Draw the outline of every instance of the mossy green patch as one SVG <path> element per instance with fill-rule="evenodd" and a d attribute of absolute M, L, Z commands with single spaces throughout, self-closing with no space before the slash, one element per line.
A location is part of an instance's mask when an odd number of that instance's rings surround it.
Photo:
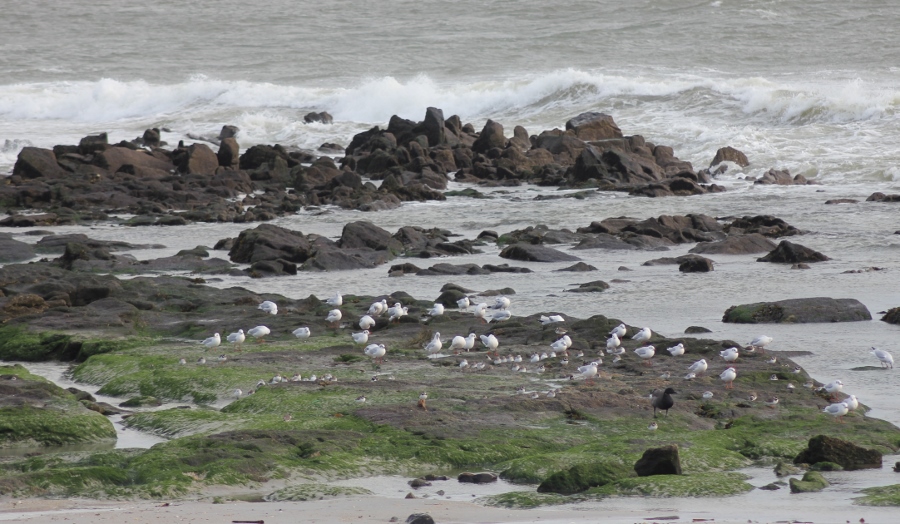
<path fill-rule="evenodd" d="M 0 408 L 0 447 L 27 445 L 57 446 L 80 443 L 110 441 L 114 441 L 116 437 L 115 429 L 110 421 L 100 414 L 86 409 L 76 401 L 70 403 L 57 403 L 52 407 L 17 406 Z"/>
<path fill-rule="evenodd" d="M 548 476 L 536 489 L 541 493 L 555 493 L 567 495 L 582 492 L 591 488 L 603 486 L 617 480 L 635 475 L 633 467 L 619 463 L 581 463 L 563 471 L 559 471 Z"/>
<path fill-rule="evenodd" d="M 588 489 L 587 494 L 606 495 L 612 495 L 668 497 L 716 497 L 740 494 L 755 489 L 745 481 L 750 477 L 743 474 L 731 472 L 710 472 L 685 475 L 660 475 L 645 477 L 625 478 L 598 488 Z"/>
<path fill-rule="evenodd" d="M 854 499 L 855 504 L 870 506 L 900 506 L 900 484 L 893 485 L 867 488 L 860 490 L 865 496 Z"/>
<path fill-rule="evenodd" d="M 0 359 L 4 360 L 39 361 L 44 361 L 56 358 L 72 359 L 79 349 L 73 343 L 73 337 L 65 334 L 45 332 L 38 333 L 30 332 L 26 326 L 18 325 L 8 325 L 0 327 Z"/>
<path fill-rule="evenodd" d="M 371 491 L 360 487 L 338 486 L 316 483 L 305 483 L 297 485 L 286 487 L 265 496 L 264 499 L 269 502 L 290 501 L 303 501 L 318 500 L 342 497 L 362 495 L 371 495 Z"/>
<path fill-rule="evenodd" d="M 550 493 L 539 493 L 532 491 L 514 491 L 501 494 L 484 497 L 477 500 L 485 505 L 511 508 L 516 509 L 528 509 L 550 505 L 558 505 L 579 502 L 586 499 L 584 497 L 574 496 L 567 496 Z"/>
<path fill-rule="evenodd" d="M 790 489 L 792 493 L 800 493 L 817 492 L 822 490 L 831 484 L 826 480 L 822 474 L 816 471 L 808 471 L 803 475 L 802 479 L 791 478 L 789 479 Z"/>

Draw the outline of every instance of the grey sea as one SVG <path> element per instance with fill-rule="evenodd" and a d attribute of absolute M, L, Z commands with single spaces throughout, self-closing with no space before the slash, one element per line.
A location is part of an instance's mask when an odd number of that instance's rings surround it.
<path fill-rule="evenodd" d="M 390 211 L 367 213 L 334 209 L 307 211 L 274 221 L 285 227 L 336 238 L 347 221 L 364 219 L 390 231 L 409 225 L 444 228 L 470 239 L 486 228 L 501 233 L 536 224 L 573 229 L 612 216 L 647 218 L 667 214 L 705 213 L 716 217 L 769 214 L 809 232 L 801 242 L 833 258 L 804 271 L 758 262 L 747 256 L 716 256 L 714 273 L 681 275 L 670 266 L 641 266 L 656 253 L 580 250 L 577 256 L 598 268 L 597 279 L 623 279 L 598 297 L 561 292 L 574 283 L 572 274 L 551 272 L 565 265 L 521 263 L 541 275 L 465 276 L 453 281 L 474 289 L 512 287 L 514 314 L 556 311 L 582 317 L 601 313 L 675 337 L 691 324 L 711 328 L 714 337 L 746 343 L 761 333 L 773 336 L 772 349 L 811 352 L 796 360 L 821 382 L 839 379 L 872 410 L 868 414 L 900 425 L 899 372 L 856 371 L 852 368 L 879 365 L 868 349 L 874 345 L 900 355 L 900 328 L 878 321 L 878 312 L 900 305 L 900 203 L 823 204 L 831 198 L 865 199 L 874 192 L 900 193 L 900 37 L 900 4 L 884 0 L 836 1 L 751 0 L 589 1 L 551 2 L 532 0 L 432 1 L 216 1 L 129 3 L 110 0 L 4 2 L 0 14 L 0 173 L 7 174 L 22 147 L 75 143 L 88 133 L 109 132 L 111 142 L 132 139 L 150 127 L 161 127 L 169 144 L 201 135 L 214 136 L 225 123 L 238 126 L 241 147 L 274 143 L 313 150 L 326 141 L 346 146 L 354 134 L 385 123 L 394 115 L 420 121 L 430 105 L 481 128 L 487 118 L 537 134 L 587 110 L 611 114 L 623 132 L 673 147 L 675 154 L 698 168 L 708 166 L 718 148 L 730 145 L 748 154 L 750 166 L 720 174 L 716 181 L 728 191 L 701 196 L 652 199 L 611 192 L 587 199 L 533 199 L 566 191 L 530 186 L 486 190 L 490 201 L 450 197 L 446 202 L 412 203 Z M 296 298 L 342 292 L 373 295 L 404 289 L 421 298 L 436 297 L 444 280 L 425 277 L 388 278 L 386 267 L 349 273 L 306 274 L 262 281 L 229 276 L 214 285 L 246 287 Z M 818 296 L 859 299 L 874 313 L 872 322 L 793 325 L 738 325 L 721 323 L 723 311 L 734 304 Z M 234 235 L 246 227 L 238 224 L 194 224 L 154 231 L 154 240 L 167 248 L 132 252 L 137 258 L 154 258 Z M 100 224 L 90 227 L 60 227 L 53 230 L 140 243 L 146 231 Z M 809 186 L 758 186 L 744 179 L 781 168 L 819 182 Z M 324 110 L 335 116 L 333 125 L 302 123 L 304 113 Z M 453 262 L 498 263 L 497 248 Z M 684 255 L 690 246 L 677 246 L 663 256 Z M 873 266 L 883 271 L 845 273 Z"/>

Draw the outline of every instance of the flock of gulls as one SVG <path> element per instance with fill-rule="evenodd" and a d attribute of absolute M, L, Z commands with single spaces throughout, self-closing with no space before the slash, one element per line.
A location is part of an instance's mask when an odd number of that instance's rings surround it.
<path fill-rule="evenodd" d="M 565 318 L 560 315 L 540 316 L 542 326 L 557 325 L 555 332 L 560 337 L 546 349 L 526 357 L 519 354 L 499 355 L 500 342 L 493 333 L 456 335 L 445 346 L 455 356 L 475 350 L 477 337 L 486 353 L 486 360 L 471 363 L 463 357 L 458 366 L 463 372 L 483 370 L 489 367 L 507 366 L 511 371 L 519 373 L 544 373 L 547 368 L 543 361 L 554 359 L 561 369 L 567 369 L 571 358 L 585 359 L 584 350 L 569 352 L 572 342 L 564 326 Z M 386 345 L 379 343 L 369 343 L 370 329 L 376 325 L 375 318 L 385 315 L 391 323 L 408 314 L 408 308 L 398 303 L 389 306 L 386 298 L 373 303 L 357 322 L 361 331 L 350 333 L 353 343 L 363 347 L 363 353 L 376 364 L 382 364 L 387 353 Z M 566 378 L 570 380 L 582 379 L 591 383 L 599 376 L 604 355 L 617 364 L 627 352 L 621 345 L 627 334 L 626 324 L 620 324 L 611 331 L 605 347 L 606 353 L 573 369 Z M 488 324 L 512 319 L 510 298 L 501 296 L 491 305 L 485 302 L 473 304 L 467 296 L 456 302 L 460 312 L 473 312 L 475 318 Z M 764 335 L 753 339 L 745 348 L 731 347 L 720 351 L 719 356 L 727 366 L 719 375 L 725 389 L 731 389 L 739 374 L 734 364 L 742 353 L 765 353 L 765 349 L 774 339 Z M 827 395 L 831 402 L 823 411 L 843 424 L 843 417 L 860 406 L 855 395 L 839 399 L 844 386 L 842 380 L 835 380 L 817 389 Z M 673 396 L 678 393 L 671 387 L 653 390 L 649 398 L 655 420 L 658 411 L 668 412 L 675 404 Z M 248 335 L 261 343 L 271 332 L 267 326 L 259 325 L 245 331 L 241 329 L 227 336 L 226 341 L 240 351 Z M 333 307 L 324 319 L 329 328 L 338 329 L 343 316 L 340 308 L 344 301 L 339 292 L 324 302 Z M 429 358 L 443 357 L 445 344 L 439 331 L 422 347 Z M 687 366 L 683 379 L 689 381 L 704 375 L 711 368 L 706 359 L 702 358 Z M 658 350 L 651 343 L 632 350 L 645 366 L 651 367 Z M 313 374 L 307 377 L 297 374 L 288 380 L 278 374 L 267 381 L 259 380 L 256 387 L 287 381 L 315 381 L 320 378 Z M 884 368 L 893 368 L 893 357 L 888 351 L 872 347 L 871 352 Z M 651 328 L 643 327 L 630 338 L 639 344 L 646 344 L 652 337 Z M 219 347 L 222 342 L 219 332 L 201 342 L 207 350 Z M 683 342 L 665 349 L 671 357 L 681 357 L 687 353 Z M 258 309 L 277 316 L 277 303 L 266 300 L 258 305 Z M 311 328 L 303 325 L 291 333 L 300 340 L 311 337 Z M 426 319 L 445 314 L 444 305 L 436 303 L 425 315 Z M 427 391 L 419 393 L 417 406 L 426 410 Z M 780 399 L 776 396 L 763 401 L 768 408 L 776 408 Z M 555 387 L 543 393 L 546 398 L 553 398 L 558 394 Z M 702 395 L 704 402 L 712 399 L 715 393 L 706 390 Z M 674 377 L 666 370 L 659 377 L 668 380 Z M 241 389 L 236 389 L 233 396 L 238 399 L 245 394 Z M 758 396 L 751 392 L 746 400 L 754 403 Z M 327 373 L 321 379 L 335 382 L 335 377 Z M 803 387 L 814 389 L 816 384 L 809 380 Z M 655 431 L 659 426 L 656 420 L 647 427 Z M 766 363 L 777 364 L 777 357 L 772 355 Z M 796 389 L 792 381 L 785 387 L 789 391 Z M 541 398 L 541 393 L 532 391 L 531 398 Z M 220 363 L 228 360 L 223 353 L 217 359 Z M 796 366 L 791 372 L 798 375 L 803 370 Z M 778 374 L 771 374 L 770 381 L 780 380 Z M 206 364 L 206 357 L 200 357 L 197 364 Z M 359 396 L 355 401 L 366 402 L 366 396 Z M 517 393 L 526 394 L 523 386 L 518 388 Z M 292 419 L 290 414 L 284 416 L 285 421 Z M 251 394 L 256 390 L 250 389 L 247 394 Z M 186 364 L 185 358 L 179 364 Z"/>

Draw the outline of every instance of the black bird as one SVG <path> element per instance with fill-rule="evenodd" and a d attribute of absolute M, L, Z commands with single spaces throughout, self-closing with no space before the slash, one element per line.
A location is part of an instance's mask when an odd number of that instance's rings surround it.
<path fill-rule="evenodd" d="M 663 391 L 657 390 L 653 390 L 651 397 L 651 404 L 654 409 L 654 418 L 656 418 L 656 410 L 665 410 L 667 417 L 668 413 L 668 410 L 674 406 L 674 400 L 671 395 L 673 394 L 677 394 L 673 388 L 669 387 Z"/>

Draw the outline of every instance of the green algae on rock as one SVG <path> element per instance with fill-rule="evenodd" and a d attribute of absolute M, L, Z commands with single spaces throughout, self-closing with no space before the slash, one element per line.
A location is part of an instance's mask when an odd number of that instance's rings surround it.
<path fill-rule="evenodd" d="M 831 484 L 822 475 L 822 474 L 816 471 L 808 471 L 803 475 L 802 479 L 791 478 L 789 479 L 790 489 L 792 493 L 800 493 L 817 492 L 823 490 Z"/>
<path fill-rule="evenodd" d="M 339 486 L 317 483 L 304 483 L 286 487 L 271 493 L 265 496 L 264 500 L 268 502 L 291 501 L 304 501 L 317 500 L 362 495 L 371 495 L 373 492 L 367 489 L 359 487 Z"/>
<path fill-rule="evenodd" d="M 900 506 L 900 484 L 893 485 L 867 488 L 860 490 L 865 496 L 854 499 L 855 504 L 867 506 Z"/>
<path fill-rule="evenodd" d="M 566 495 L 582 492 L 594 487 L 602 486 L 620 479 L 635 475 L 628 466 L 618 463 L 587 463 L 574 466 L 567 470 L 554 473 L 547 477 L 537 488 L 538 493 L 556 493 Z"/>

